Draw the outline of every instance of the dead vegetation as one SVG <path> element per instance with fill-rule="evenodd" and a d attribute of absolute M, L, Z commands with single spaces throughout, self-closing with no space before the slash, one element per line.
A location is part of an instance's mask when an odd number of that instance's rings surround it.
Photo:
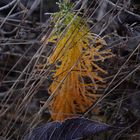
<path fill-rule="evenodd" d="M 55 21 L 53 13 L 59 11 L 58 5 L 56 5 L 56 0 L 34 0 L 4 0 L 0 2 L 0 121 L 0 139 L 9 140 L 14 140 L 23 139 L 24 134 L 34 127 L 51 121 L 49 106 L 54 97 L 48 94 L 48 89 L 52 94 L 57 89 L 55 85 L 57 81 L 62 81 L 64 75 L 71 71 L 71 67 L 66 68 L 66 63 L 61 70 L 61 73 L 57 72 L 55 76 L 61 75 L 62 77 L 55 79 L 54 74 L 57 68 L 62 63 L 50 63 L 49 59 L 53 52 L 55 47 L 59 45 L 63 39 L 65 39 L 63 35 L 55 45 L 57 37 L 48 42 L 47 47 L 45 42 L 41 41 L 43 37 L 50 38 L 53 30 L 55 32 L 55 24 L 50 21 Z M 124 140 L 126 139 L 139 140 L 140 129 L 140 100 L 139 83 L 140 69 L 140 56 L 139 52 L 140 40 L 140 11 L 139 2 L 135 1 L 117 0 L 118 1 L 110 0 L 101 1 L 95 0 L 70 0 L 74 5 L 72 11 L 74 11 L 77 16 L 86 21 L 89 27 L 89 32 L 93 33 L 103 38 L 107 44 L 106 49 L 110 49 L 114 55 L 111 59 L 107 59 L 102 63 L 98 62 L 96 63 L 102 67 L 101 71 L 105 70 L 109 73 L 107 75 L 101 74 L 101 75 L 107 83 L 104 88 L 98 88 L 98 92 L 100 95 L 97 101 L 89 104 L 87 109 L 81 112 L 78 115 L 102 121 L 122 128 L 121 130 L 113 133 L 108 133 L 104 136 L 98 136 L 98 139 Z M 95 114 L 91 111 L 98 106 L 99 110 L 97 114 Z M 68 88 L 73 82 L 67 84 Z M 55 84 L 50 89 L 51 83 Z M 65 53 L 70 52 L 69 48 Z M 61 103 L 64 103 L 61 97 Z M 76 81 L 73 77 L 72 81 Z M 84 101 L 80 100 L 80 104 Z M 58 26 L 57 29 L 61 29 Z M 73 41 L 68 39 L 70 42 Z M 77 71 L 78 68 L 74 70 Z"/>

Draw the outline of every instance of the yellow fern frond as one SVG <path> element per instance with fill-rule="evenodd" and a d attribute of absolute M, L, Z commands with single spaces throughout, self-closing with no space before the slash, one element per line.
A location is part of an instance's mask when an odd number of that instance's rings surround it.
<path fill-rule="evenodd" d="M 55 50 L 49 58 L 49 64 L 60 62 L 62 63 L 59 66 L 55 71 L 55 73 L 53 77 L 54 79 L 50 87 L 50 94 L 54 92 L 57 87 L 59 82 L 60 82 L 66 77 L 65 81 L 63 82 L 61 86 L 57 91 L 56 95 L 51 102 L 50 106 L 51 114 L 53 120 L 58 120 L 62 121 L 67 118 L 75 116 L 78 114 L 83 112 L 89 107 L 97 100 L 98 96 L 96 92 L 98 89 L 103 87 L 105 82 L 103 78 L 100 75 L 101 73 L 106 74 L 107 72 L 99 66 L 98 66 L 97 62 L 103 61 L 107 58 L 112 57 L 112 53 L 108 50 L 101 50 L 106 43 L 102 38 L 96 36 L 92 33 L 89 32 L 89 28 L 85 21 L 83 21 L 80 17 L 76 17 L 63 34 L 64 35 L 60 36 L 61 32 L 52 35 L 48 40 L 43 39 L 46 43 L 51 42 L 55 43 L 56 47 Z M 70 13 L 68 17 L 65 18 L 64 24 L 67 25 L 73 20 L 74 14 Z M 68 72 L 75 64 L 75 67 L 71 71 L 67 77 L 66 76 Z M 56 36 L 59 37 L 56 42 Z"/>

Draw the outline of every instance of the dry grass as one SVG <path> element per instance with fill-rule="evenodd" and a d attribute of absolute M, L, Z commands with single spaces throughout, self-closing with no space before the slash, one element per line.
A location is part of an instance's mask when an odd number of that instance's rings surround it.
<path fill-rule="evenodd" d="M 13 1 L 13 6 L 8 9 L 4 9 L 0 8 L 0 11 L 7 10 L 9 14 L 5 15 L 1 12 L 0 19 L 1 46 L 0 47 L 0 119 L 2 120 L 0 123 L 0 137 L 7 139 L 22 139 L 24 133 L 37 125 L 50 121 L 50 114 L 49 109 L 51 109 L 53 113 L 59 112 L 60 107 L 61 111 L 66 110 L 65 113 L 83 115 L 91 118 L 95 116 L 90 112 L 99 105 L 100 107 L 100 111 L 97 118 L 100 119 L 102 116 L 106 122 L 119 126 L 124 126 L 121 132 L 106 136 L 115 139 L 136 139 L 139 133 L 139 116 L 140 112 L 139 107 L 139 70 L 140 66 L 139 61 L 139 41 L 140 37 L 139 30 L 139 25 L 134 22 L 131 25 L 127 24 L 119 24 L 118 19 L 123 22 L 122 14 L 130 14 L 137 20 L 139 19 L 139 15 L 130 11 L 133 6 L 125 7 L 122 1 L 117 1 L 117 4 L 112 5 L 112 1 L 110 4 L 107 11 L 100 17 L 98 16 L 102 6 L 102 2 L 96 0 L 90 1 L 79 8 L 81 4 L 75 3 L 73 11 L 75 12 L 71 19 L 66 22 L 62 33 L 60 27 L 64 23 L 60 21 L 67 18 L 67 14 L 61 19 L 51 15 L 47 22 L 42 22 L 42 18 L 32 20 L 31 15 L 35 13 L 38 4 L 36 0 L 31 8 L 18 1 L 14 3 L 14 0 Z M 99 61 L 105 59 L 107 55 L 95 58 L 95 56 L 107 51 L 110 48 L 115 55 L 116 56 L 106 60 L 102 63 Z M 92 95 L 87 89 L 90 83 L 86 83 L 83 78 L 86 74 L 94 84 L 90 88 L 92 87 Z M 86 96 L 95 96 L 95 91 L 101 95 L 95 104 L 95 100 Z M 103 47 L 98 41 L 99 36 L 103 37 L 100 41 L 106 40 L 107 46 Z M 95 81 L 100 81 L 102 86 L 103 80 L 107 81 L 105 88 L 101 88 Z M 68 116 L 57 116 L 54 114 L 52 118 L 62 120 Z M 40 3 L 39 13 L 36 17 L 42 17 L 41 11 L 44 9 Z M 73 97 L 70 101 L 70 107 L 68 104 L 69 97 Z M 45 41 L 41 42 L 41 40 L 45 35 Z M 108 74 L 105 76 L 104 72 L 108 70 Z M 71 87 L 70 85 L 77 85 L 76 88 Z M 20 17 L 14 16 L 20 13 Z M 97 45 L 96 49 L 91 46 Z M 87 72 L 83 71 L 86 66 Z M 87 95 L 82 94 L 84 90 Z M 96 72 L 92 71 L 93 66 Z M 76 25 L 72 23 L 76 20 Z M 82 104 L 87 103 L 86 107 Z M 76 97 L 77 99 L 75 104 L 74 102 Z M 98 18 L 98 22 L 94 20 Z M 55 23 L 49 22 L 51 21 L 55 21 Z M 61 60 L 61 64 L 57 62 Z M 97 75 L 97 71 L 101 74 Z M 58 96 L 58 100 L 56 100 L 56 96 Z M 78 108 L 73 106 L 76 104 Z M 57 25 L 58 22 L 62 24 Z M 51 107 L 53 104 L 54 108 Z"/>

